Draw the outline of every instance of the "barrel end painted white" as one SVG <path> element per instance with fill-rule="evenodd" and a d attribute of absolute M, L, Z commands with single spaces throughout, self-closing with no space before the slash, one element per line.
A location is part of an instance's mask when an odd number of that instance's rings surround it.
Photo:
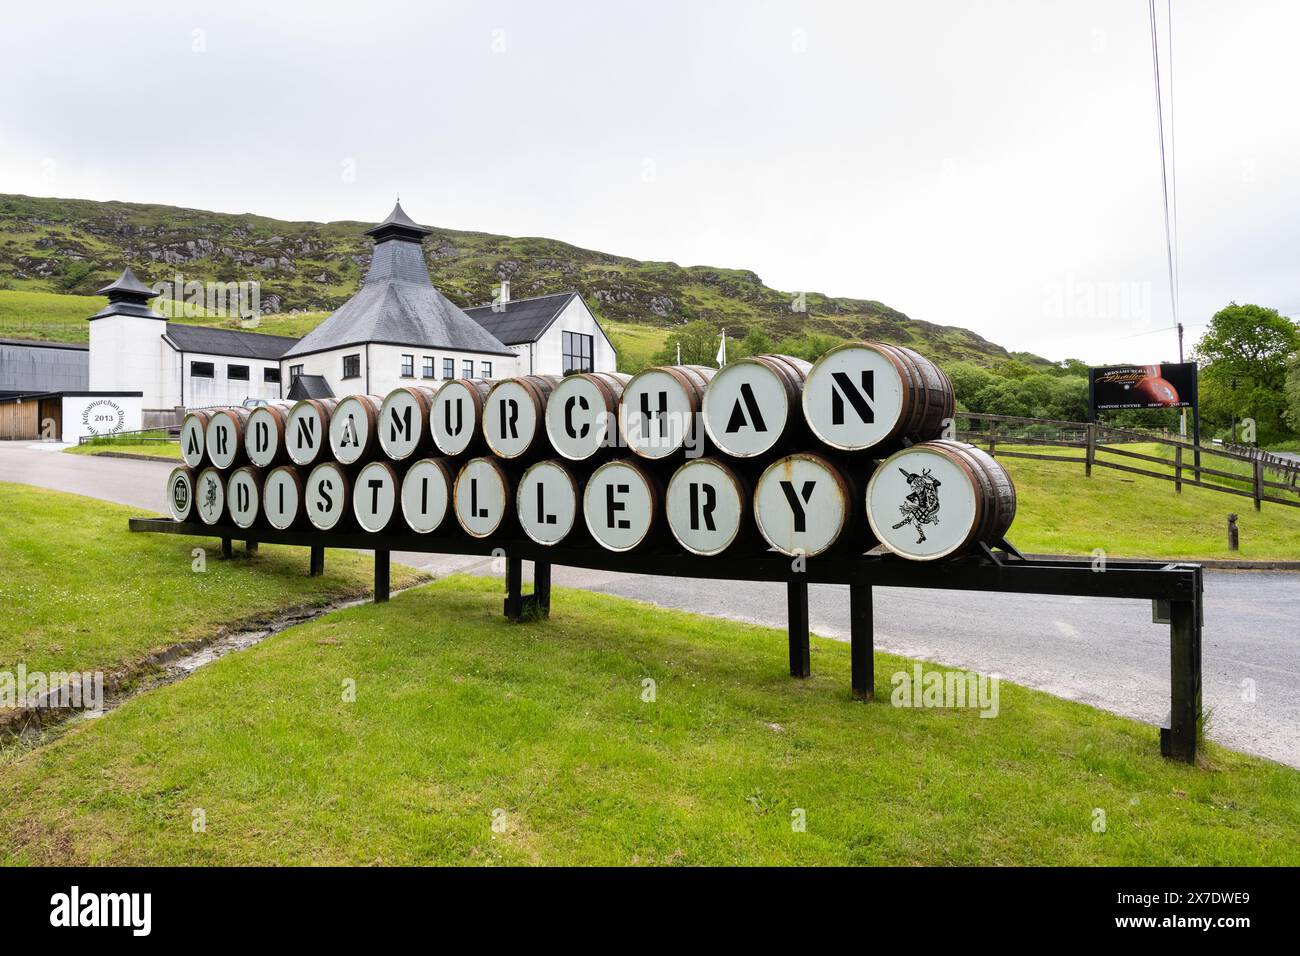
<path fill-rule="evenodd" d="M 847 528 L 852 507 L 843 478 L 829 462 L 817 455 L 800 452 L 773 462 L 761 475 L 756 485 L 754 497 L 755 521 L 764 539 L 780 553 L 790 556 L 815 557 L 838 545 Z"/>
<path fill-rule="evenodd" d="M 575 526 L 579 508 L 577 484 L 569 471 L 555 461 L 543 461 L 530 466 L 521 477 L 516 494 L 516 512 L 524 532 L 531 540 L 546 546 L 556 545 L 565 539 Z"/>
<path fill-rule="evenodd" d="M 401 492 L 401 504 L 404 520 L 413 531 L 423 534 L 430 533 L 444 526 L 450 509 L 452 490 L 445 465 L 433 459 L 423 459 L 414 463 L 403 478 Z"/>
<path fill-rule="evenodd" d="M 366 532 L 379 533 L 387 528 L 395 515 L 398 505 L 398 483 L 391 466 L 381 461 L 371 461 L 358 472 L 352 488 L 352 501 L 353 513 L 358 525 Z"/>
<path fill-rule="evenodd" d="M 588 530 L 602 547 L 615 552 L 631 551 L 647 540 L 653 528 L 656 511 L 655 491 L 645 473 L 626 460 L 614 460 L 601 465 L 592 475 L 584 489 L 583 504 L 584 517 Z"/>
<path fill-rule="evenodd" d="M 751 359 L 741 359 L 722 368 L 710 381 L 703 399 L 702 416 L 707 435 L 717 448 L 731 456 L 745 458 L 757 457 L 771 450 L 784 434 L 791 410 L 785 384 L 775 371 Z"/>
<path fill-rule="evenodd" d="M 961 552 L 969 542 L 977 517 L 977 490 L 969 473 L 947 456 L 922 444 L 898 452 L 881 463 L 868 482 L 865 497 L 868 522 L 876 538 L 895 555 L 915 561 L 939 560 Z"/>
<path fill-rule="evenodd" d="M 667 485 L 664 507 L 671 533 L 683 548 L 696 555 L 711 556 L 724 552 L 735 543 L 748 516 L 748 504 L 744 496 L 745 492 L 732 473 L 717 462 L 706 458 L 689 462 L 677 469 Z"/>
<path fill-rule="evenodd" d="M 504 474 L 493 458 L 479 457 L 467 462 L 457 475 L 453 495 L 453 506 L 457 520 L 466 533 L 476 538 L 487 538 L 499 531 L 505 520 L 511 499 Z"/>

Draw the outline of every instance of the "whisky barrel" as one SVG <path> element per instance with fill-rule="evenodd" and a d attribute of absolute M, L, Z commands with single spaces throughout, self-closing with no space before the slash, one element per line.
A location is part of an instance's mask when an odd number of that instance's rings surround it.
<path fill-rule="evenodd" d="M 665 509 L 670 530 L 681 546 L 691 553 L 708 556 L 717 555 L 747 543 L 753 543 L 751 508 L 752 486 L 721 458 L 707 457 L 689 461 L 675 471 L 668 483 L 665 498 Z"/>
<path fill-rule="evenodd" d="M 484 401 L 483 412 L 483 431 L 485 440 L 493 453 L 504 459 L 521 459 L 547 453 L 550 449 L 544 425 L 544 414 L 548 399 L 559 380 L 555 375 L 528 375 L 500 381 L 494 385 Z"/>
<path fill-rule="evenodd" d="M 603 449 L 615 446 L 618 442 L 617 418 L 619 403 L 630 376 L 624 374 L 591 372 L 565 376 L 553 390 L 546 406 L 545 423 L 548 438 L 557 452 L 566 459 L 577 461 L 588 459 Z"/>
<path fill-rule="evenodd" d="M 317 530 L 327 531 L 345 528 L 348 524 L 346 517 L 350 510 L 349 490 L 350 484 L 343 466 L 336 462 L 327 461 L 316 465 L 307 476 L 304 492 L 304 503 L 308 519 Z"/>
<path fill-rule="evenodd" d="M 338 402 L 332 399 L 305 399 L 298 402 L 290 409 L 287 424 L 288 431 L 287 440 L 289 458 L 294 464 L 305 467 L 330 458 L 329 447 L 328 427 L 331 416 Z"/>
<path fill-rule="evenodd" d="M 379 396 L 358 394 L 345 397 L 339 401 L 330 418 L 329 431 L 330 450 L 336 460 L 346 466 L 367 460 L 378 452 L 379 414 L 383 401 Z"/>
<path fill-rule="evenodd" d="M 477 457 L 468 461 L 458 472 L 453 488 L 453 506 L 456 518 L 466 533 L 476 538 L 487 538 L 508 526 L 514 500 L 511 493 L 509 476 L 499 461 L 490 457 Z"/>
<path fill-rule="evenodd" d="M 937 366 L 912 350 L 871 341 L 841 345 L 822 355 L 808 372 L 801 401 L 806 422 L 818 439 L 837 450 L 891 452 L 901 445 L 939 438 L 956 410 L 951 382 Z"/>
<path fill-rule="evenodd" d="M 186 465 L 194 469 L 202 467 L 205 462 L 205 438 L 207 425 L 212 414 L 204 409 L 187 412 L 183 419 L 179 435 L 181 456 Z"/>
<path fill-rule="evenodd" d="M 408 386 L 395 389 L 385 397 L 379 413 L 379 443 L 385 455 L 394 461 L 405 461 L 427 452 L 432 446 L 432 438 L 429 428 L 429 416 L 436 390 L 425 386 Z"/>
<path fill-rule="evenodd" d="M 417 533 L 428 533 L 453 525 L 451 510 L 452 486 L 455 479 L 455 470 L 448 460 L 443 458 L 426 458 L 413 463 L 404 476 L 401 487 L 401 507 L 406 524 Z"/>
<path fill-rule="evenodd" d="M 257 407 L 250 413 L 245 430 L 244 440 L 247 459 L 255 466 L 266 469 L 284 463 L 288 458 L 286 435 L 289 407 L 278 404 Z"/>
<path fill-rule="evenodd" d="M 286 530 L 305 523 L 303 483 L 299 470 L 290 464 L 272 468 L 267 474 L 262 491 L 262 509 L 268 523 L 277 530 Z"/>
<path fill-rule="evenodd" d="M 635 459 L 615 459 L 601 465 L 593 472 L 584 489 L 583 508 L 585 523 L 591 534 L 602 547 L 615 552 L 629 551 L 655 539 L 661 520 L 663 496 L 661 483 L 651 470 Z"/>
<path fill-rule="evenodd" d="M 649 368 L 633 376 L 626 385 L 620 402 L 619 427 L 624 442 L 636 455 L 650 459 L 665 458 L 683 449 L 699 449 L 705 435 L 697 422 L 705 390 L 716 370 L 703 366 L 667 366 Z"/>
<path fill-rule="evenodd" d="M 868 482 L 865 499 L 868 519 L 875 535 L 892 552 L 909 560 L 928 561 L 970 553 L 982 543 L 992 546 L 1001 541 L 1012 523 L 1016 507 L 1016 491 L 1009 476 L 998 462 L 978 448 L 948 439 L 917 444 L 886 458 Z"/>
<path fill-rule="evenodd" d="M 243 437 L 250 415 L 250 410 L 242 407 L 232 407 L 218 410 L 212 413 L 205 430 L 205 449 L 209 462 L 216 467 L 224 470 L 246 461 Z"/>
<path fill-rule="evenodd" d="M 581 485 L 573 468 L 559 460 L 549 459 L 533 464 L 524 471 L 519 481 L 516 497 L 516 510 L 521 527 L 529 538 L 542 545 L 554 545 L 568 538 L 579 520 Z"/>
<path fill-rule="evenodd" d="M 207 525 L 217 525 L 223 523 L 227 516 L 224 476 L 218 468 L 208 467 L 199 472 L 195 485 L 196 503 L 195 507 L 200 519 Z"/>
<path fill-rule="evenodd" d="M 373 461 L 364 465 L 356 476 L 352 491 L 352 508 L 357 524 L 366 532 L 379 533 L 402 521 L 398 516 L 400 482 L 392 465 L 385 461 Z"/>
<path fill-rule="evenodd" d="M 745 458 L 758 457 L 780 446 L 788 447 L 796 437 L 803 437 L 807 430 L 801 409 L 801 394 L 811 363 L 794 357 L 779 355 L 761 355 L 745 358 L 729 363 L 714 375 L 705 392 L 703 403 L 703 418 L 707 434 L 713 445 L 728 455 Z"/>
<path fill-rule="evenodd" d="M 244 465 L 230 473 L 226 486 L 226 496 L 231 519 L 236 526 L 246 529 L 256 524 L 261 513 L 260 498 L 264 475 L 263 470 L 251 465 Z"/>
<path fill-rule="evenodd" d="M 484 447 L 482 424 L 484 401 L 492 386 L 492 382 L 469 379 L 454 379 L 443 385 L 435 396 L 430 417 L 434 445 L 444 455 L 453 456 L 476 453 Z"/>
<path fill-rule="evenodd" d="M 821 455 L 805 452 L 786 456 L 771 464 L 760 476 L 754 493 L 754 515 L 759 531 L 770 546 L 785 555 L 811 557 L 831 551 L 864 551 L 873 545 L 861 516 L 860 500 L 849 475 Z"/>
<path fill-rule="evenodd" d="M 168 510 L 175 521 L 182 522 L 194 520 L 196 514 L 195 507 L 195 493 L 196 473 L 193 468 L 183 465 L 175 467 L 170 473 L 166 485 L 166 494 Z"/>

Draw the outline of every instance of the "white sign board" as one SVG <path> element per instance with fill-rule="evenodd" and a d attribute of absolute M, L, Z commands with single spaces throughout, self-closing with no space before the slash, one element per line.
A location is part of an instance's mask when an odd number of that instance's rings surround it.
<path fill-rule="evenodd" d="M 61 400 L 62 428 L 61 441 L 75 444 L 82 437 L 106 436 L 126 431 L 137 431 L 143 429 L 142 397 L 138 395 L 64 395 Z"/>

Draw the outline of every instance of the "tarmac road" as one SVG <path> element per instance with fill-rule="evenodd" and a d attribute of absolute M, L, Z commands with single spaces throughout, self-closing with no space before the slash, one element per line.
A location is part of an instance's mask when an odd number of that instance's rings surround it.
<path fill-rule="evenodd" d="M 1153 724 L 1162 722 L 1168 711 L 1169 677 L 1168 626 L 1150 624 L 1151 610 L 1146 601 L 971 593 L 881 588 L 874 595 L 877 649 L 973 669 Z M 1205 575 L 1204 698 L 1211 738 L 1230 746 L 1300 768 L 1300 573 L 1207 571 Z M 20 482 L 83 494 L 160 513 L 167 463 L 65 455 L 50 447 L 0 441 L 0 481 Z M 652 577 L 556 567 L 554 583 L 643 600 L 666 607 L 780 627 L 786 622 L 784 585 Z M 811 625 L 816 634 L 843 639 L 848 637 L 848 589 L 828 584 L 810 587 Z M 460 569 L 489 574 L 489 563 L 476 557 L 397 553 L 393 559 L 440 575 Z M 775 662 L 784 662 L 784 645 L 772 648 Z"/>

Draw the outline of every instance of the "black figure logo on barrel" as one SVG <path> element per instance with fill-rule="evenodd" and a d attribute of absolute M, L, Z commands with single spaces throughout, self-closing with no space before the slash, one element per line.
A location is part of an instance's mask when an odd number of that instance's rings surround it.
<path fill-rule="evenodd" d="M 904 516 L 903 520 L 891 526 L 896 530 L 911 523 L 918 534 L 917 544 L 926 541 L 924 526 L 930 524 L 937 526 L 939 522 L 938 514 L 940 506 L 938 492 L 941 482 L 932 476 L 929 468 L 924 468 L 921 473 L 911 473 L 900 467 L 899 471 L 903 474 L 911 490 L 899 510 Z"/>
<path fill-rule="evenodd" d="M 217 482 L 210 474 L 205 477 L 205 508 L 212 509 L 216 506 L 217 500 L 218 486 Z"/>

